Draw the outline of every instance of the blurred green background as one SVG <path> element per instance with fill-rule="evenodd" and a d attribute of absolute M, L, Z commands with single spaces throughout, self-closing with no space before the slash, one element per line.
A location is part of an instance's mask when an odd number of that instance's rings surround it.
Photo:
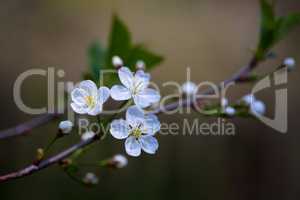
<path fill-rule="evenodd" d="M 192 69 L 192 78 L 195 82 L 206 81 L 218 82 L 228 77 L 249 60 L 258 38 L 259 10 L 259 2 L 252 0 L 229 0 L 225 1 L 215 0 L 164 0 L 99 1 L 67 0 L 2 0 L 0 4 L 0 44 L 1 102 L 0 106 L 1 118 L 0 128 L 4 129 L 33 117 L 20 112 L 13 101 L 13 83 L 19 74 L 31 68 L 46 68 L 52 66 L 65 70 L 66 75 L 62 81 L 80 81 L 81 73 L 87 69 L 86 49 L 95 40 L 107 41 L 112 16 L 115 12 L 127 23 L 135 42 L 143 42 L 152 50 L 164 56 L 166 60 L 152 72 L 153 80 L 159 84 L 172 80 L 181 82 L 185 80 L 185 71 L 188 66 Z M 69 179 L 58 167 L 54 166 L 28 177 L 6 183 L 0 185 L 0 200 L 39 199 L 197 199 L 299 199 L 300 188 L 299 127 L 300 98 L 298 84 L 300 80 L 298 68 L 289 75 L 288 91 L 289 99 L 289 131 L 285 135 L 275 131 L 254 119 L 232 119 L 237 128 L 236 136 L 159 136 L 160 149 L 154 157 L 144 154 L 138 158 L 129 158 L 129 164 L 127 168 L 115 171 L 99 169 L 95 171 L 100 177 L 100 184 L 93 188 L 85 188 Z M 0 141 L 0 174 L 28 165 L 33 158 L 37 148 L 45 145 L 54 135 L 58 121 L 32 131 L 32 135 L 4 141 Z M 300 61 L 300 27 L 274 48 L 279 58 L 262 64 L 258 71 L 263 73 L 271 70 L 287 56 L 291 56 Z M 46 80 L 40 77 L 35 77 L 25 83 L 23 90 L 23 99 L 29 104 L 38 107 L 46 104 Z M 86 155 L 85 160 L 106 158 L 116 153 L 124 153 L 123 142 L 109 138 L 96 146 Z M 281 14 L 300 10 L 300 0 L 278 0 L 276 11 Z M 184 117 L 208 121 L 196 113 L 189 115 L 161 115 L 162 122 L 182 122 Z M 258 96 L 267 103 L 268 115 L 273 116 L 274 90 L 267 90 Z M 250 91 L 251 85 L 243 85 L 232 88 L 229 92 L 231 101 Z M 77 135 L 61 140 L 55 147 L 52 154 L 79 140 Z M 165 87 L 161 93 L 169 92 Z"/>

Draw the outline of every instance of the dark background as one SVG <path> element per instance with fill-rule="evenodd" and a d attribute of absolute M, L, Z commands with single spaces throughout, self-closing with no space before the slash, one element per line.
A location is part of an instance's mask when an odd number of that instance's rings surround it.
<path fill-rule="evenodd" d="M 207 81 L 218 82 L 228 77 L 251 58 L 251 48 L 255 48 L 258 37 L 259 11 L 259 2 L 252 0 L 210 0 L 188 0 L 184 1 L 168 0 L 97 1 L 69 0 L 2 0 L 0 4 L 0 46 L 1 102 L 0 106 L 1 118 L 0 128 L 4 129 L 33 117 L 20 112 L 13 101 L 13 83 L 19 74 L 30 68 L 45 68 L 52 66 L 65 70 L 66 76 L 63 80 L 78 81 L 87 66 L 86 49 L 91 42 L 96 40 L 107 41 L 111 21 L 113 13 L 117 13 L 128 25 L 136 42 L 143 42 L 151 49 L 165 56 L 165 61 L 152 72 L 154 82 L 161 83 L 171 80 L 183 82 L 186 66 L 191 67 L 194 82 Z M 100 176 L 100 184 L 94 188 L 84 188 L 71 180 L 55 165 L 31 176 L 0 185 L 0 200 L 31 199 L 171 199 L 292 199 L 299 199 L 300 187 L 299 130 L 299 70 L 297 69 L 289 75 L 288 92 L 288 123 L 289 129 L 287 134 L 282 134 L 253 119 L 232 119 L 237 128 L 236 136 L 159 136 L 160 149 L 154 157 L 144 154 L 138 158 L 129 158 L 129 165 L 125 169 L 114 171 L 97 169 L 96 173 Z M 45 145 L 54 135 L 58 121 L 34 130 L 30 136 L 0 142 L 0 174 L 28 165 L 33 158 L 37 148 Z M 262 64 L 258 71 L 263 73 L 269 71 L 279 64 L 284 57 L 291 56 L 300 61 L 300 28 L 298 28 L 275 47 L 278 59 Z M 46 81 L 42 78 L 33 78 L 24 84 L 23 96 L 26 102 L 35 107 L 46 105 Z M 123 142 L 110 138 L 95 146 L 86 156 L 87 160 L 103 159 L 117 153 L 124 153 Z M 277 12 L 281 14 L 300 10 L 299 0 L 277 0 Z M 258 95 L 267 103 L 268 115 L 272 116 L 274 100 L 273 90 L 267 90 Z M 183 117 L 196 118 L 205 121 L 198 113 L 187 115 L 160 116 L 163 122 L 181 122 Z M 230 99 L 234 100 L 250 90 L 250 85 L 235 86 L 229 91 Z M 53 153 L 78 141 L 78 136 L 74 134 L 55 145 Z"/>

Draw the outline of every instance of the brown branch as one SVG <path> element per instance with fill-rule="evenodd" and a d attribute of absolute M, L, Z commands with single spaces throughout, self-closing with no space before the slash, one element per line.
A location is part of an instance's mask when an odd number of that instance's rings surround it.
<path fill-rule="evenodd" d="M 14 138 L 12 137 L 22 136 L 28 134 L 32 129 L 40 126 L 50 121 L 56 117 L 60 115 L 58 114 L 51 114 L 47 113 L 34 118 L 29 121 L 26 122 L 18 125 L 14 127 L 1 131 L 0 132 L 0 140 L 5 139 Z"/>
<path fill-rule="evenodd" d="M 76 144 L 56 155 L 40 162 L 40 163 L 36 165 L 32 164 L 25 168 L 2 176 L 0 176 L 0 182 L 6 182 L 6 181 L 14 179 L 23 177 L 29 175 L 47 167 L 48 167 L 61 161 L 69 156 L 77 150 L 82 148 L 96 141 L 97 141 L 98 137 L 95 137 L 91 139 L 86 141 L 82 141 L 77 144 Z M 241 77 L 247 76 L 251 70 L 255 68 L 258 64 L 258 61 L 254 57 L 249 63 L 248 65 L 244 67 L 230 78 L 222 82 L 226 85 L 237 80 Z M 180 106 L 185 107 L 189 106 L 192 107 L 196 104 L 199 105 L 203 99 L 199 98 L 195 100 L 197 101 L 186 100 L 181 102 L 177 102 L 166 105 L 163 109 L 161 108 L 158 109 L 153 112 L 154 113 L 158 114 L 163 112 L 164 111 L 170 111 L 175 109 L 179 107 Z M 207 94 L 213 92 L 212 90 L 209 90 L 204 93 Z"/>
<path fill-rule="evenodd" d="M 94 142 L 98 140 L 98 138 L 96 135 L 95 137 L 87 140 L 83 140 L 67 149 L 56 155 L 49 158 L 45 160 L 43 160 L 37 164 L 32 164 L 18 171 L 14 172 L 1 176 L 0 177 L 0 182 L 4 182 L 10 180 L 19 178 L 30 175 L 31 174 L 41 170 L 52 165 L 61 161 L 69 156 L 77 150 Z"/>

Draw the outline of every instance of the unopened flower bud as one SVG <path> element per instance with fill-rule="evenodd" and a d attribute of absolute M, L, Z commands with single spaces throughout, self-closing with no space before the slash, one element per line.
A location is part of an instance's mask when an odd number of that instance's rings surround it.
<path fill-rule="evenodd" d="M 249 94 L 245 95 L 242 99 L 242 101 L 248 105 L 252 104 L 255 100 L 255 96 L 252 94 Z"/>
<path fill-rule="evenodd" d="M 112 159 L 111 159 L 109 163 L 112 165 L 113 165 L 117 168 L 122 168 L 126 166 L 127 166 L 128 162 L 127 158 L 124 156 L 120 154 L 115 155 Z"/>
<path fill-rule="evenodd" d="M 138 60 L 136 63 L 136 69 L 139 70 L 144 70 L 145 68 L 145 64 L 143 60 Z"/>
<path fill-rule="evenodd" d="M 261 101 L 254 101 L 250 106 L 250 110 L 253 114 L 258 115 L 263 115 L 265 113 L 266 109 L 265 104 Z"/>
<path fill-rule="evenodd" d="M 73 125 L 73 123 L 71 121 L 67 120 L 65 121 L 61 121 L 59 124 L 59 130 L 62 131 L 60 132 L 64 134 L 68 134 L 72 131 Z"/>
<path fill-rule="evenodd" d="M 36 160 L 39 161 L 43 159 L 44 157 L 44 150 L 42 148 L 38 148 L 36 152 Z"/>
<path fill-rule="evenodd" d="M 188 81 L 184 83 L 181 87 L 182 93 L 183 93 L 189 96 L 189 95 L 193 95 L 196 94 L 197 90 L 198 89 L 196 84 L 190 81 Z"/>
<path fill-rule="evenodd" d="M 90 172 L 88 173 L 84 176 L 83 181 L 85 184 L 94 185 L 98 183 L 99 181 L 97 176 L 93 173 Z"/>
<path fill-rule="evenodd" d="M 112 58 L 112 62 L 113 66 L 117 67 L 118 68 L 123 66 L 123 60 L 118 56 L 113 56 Z"/>
<path fill-rule="evenodd" d="M 87 131 L 89 132 L 85 132 L 81 137 L 82 140 L 87 140 L 93 138 L 95 135 L 96 134 L 92 131 Z"/>
<path fill-rule="evenodd" d="M 234 108 L 229 106 L 227 107 L 226 107 L 224 112 L 226 112 L 224 113 L 230 116 L 233 116 L 236 112 Z"/>
<path fill-rule="evenodd" d="M 296 62 L 294 58 L 288 57 L 290 58 L 286 58 L 283 63 L 287 68 L 289 70 L 291 70 L 295 68 Z"/>

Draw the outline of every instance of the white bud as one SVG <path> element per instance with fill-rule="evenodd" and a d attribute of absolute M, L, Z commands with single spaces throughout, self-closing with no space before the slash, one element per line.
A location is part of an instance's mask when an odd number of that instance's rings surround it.
<path fill-rule="evenodd" d="M 263 115 L 265 113 L 266 109 L 265 104 L 261 101 L 255 101 L 251 104 L 250 109 L 251 113 L 255 114 L 256 115 Z"/>
<path fill-rule="evenodd" d="M 136 62 L 136 66 L 137 70 L 144 70 L 145 68 L 145 64 L 143 60 L 139 60 Z"/>
<path fill-rule="evenodd" d="M 90 172 L 86 174 L 83 179 L 83 182 L 87 184 L 91 184 L 94 185 L 98 183 L 99 181 L 97 176 L 93 173 Z"/>
<path fill-rule="evenodd" d="M 95 135 L 96 134 L 92 131 L 87 131 L 89 132 L 84 132 L 86 133 L 82 134 L 81 139 L 83 140 L 87 140 L 93 138 Z"/>
<path fill-rule="evenodd" d="M 187 95 L 192 95 L 196 94 L 197 90 L 198 89 L 196 84 L 190 81 L 188 81 L 184 83 L 181 87 L 182 93 L 183 93 Z"/>
<path fill-rule="evenodd" d="M 289 57 L 285 59 L 283 63 L 289 70 L 291 70 L 295 67 L 296 63 L 295 59 L 290 57 Z"/>
<path fill-rule="evenodd" d="M 222 107 L 226 107 L 228 104 L 228 99 L 224 97 L 225 98 L 221 98 L 221 105 Z"/>
<path fill-rule="evenodd" d="M 123 66 L 123 60 L 118 56 L 113 56 L 112 59 L 112 63 L 115 67 L 119 67 Z"/>
<path fill-rule="evenodd" d="M 248 94 L 246 95 L 242 98 L 243 102 L 244 102 L 248 105 L 253 104 L 251 103 L 255 101 L 255 96 L 252 94 Z"/>
<path fill-rule="evenodd" d="M 122 168 L 126 166 L 127 166 L 128 162 L 127 158 L 124 156 L 120 154 L 118 154 L 114 156 L 111 160 L 114 164 L 115 162 L 116 167 L 118 168 Z"/>
<path fill-rule="evenodd" d="M 71 121 L 67 120 L 65 121 L 61 121 L 59 124 L 59 130 L 64 134 L 69 134 L 71 131 L 73 127 L 73 123 Z"/>
<path fill-rule="evenodd" d="M 226 107 L 224 112 L 226 112 L 224 113 L 230 116 L 233 116 L 236 112 L 234 108 L 229 106 L 227 107 Z"/>

